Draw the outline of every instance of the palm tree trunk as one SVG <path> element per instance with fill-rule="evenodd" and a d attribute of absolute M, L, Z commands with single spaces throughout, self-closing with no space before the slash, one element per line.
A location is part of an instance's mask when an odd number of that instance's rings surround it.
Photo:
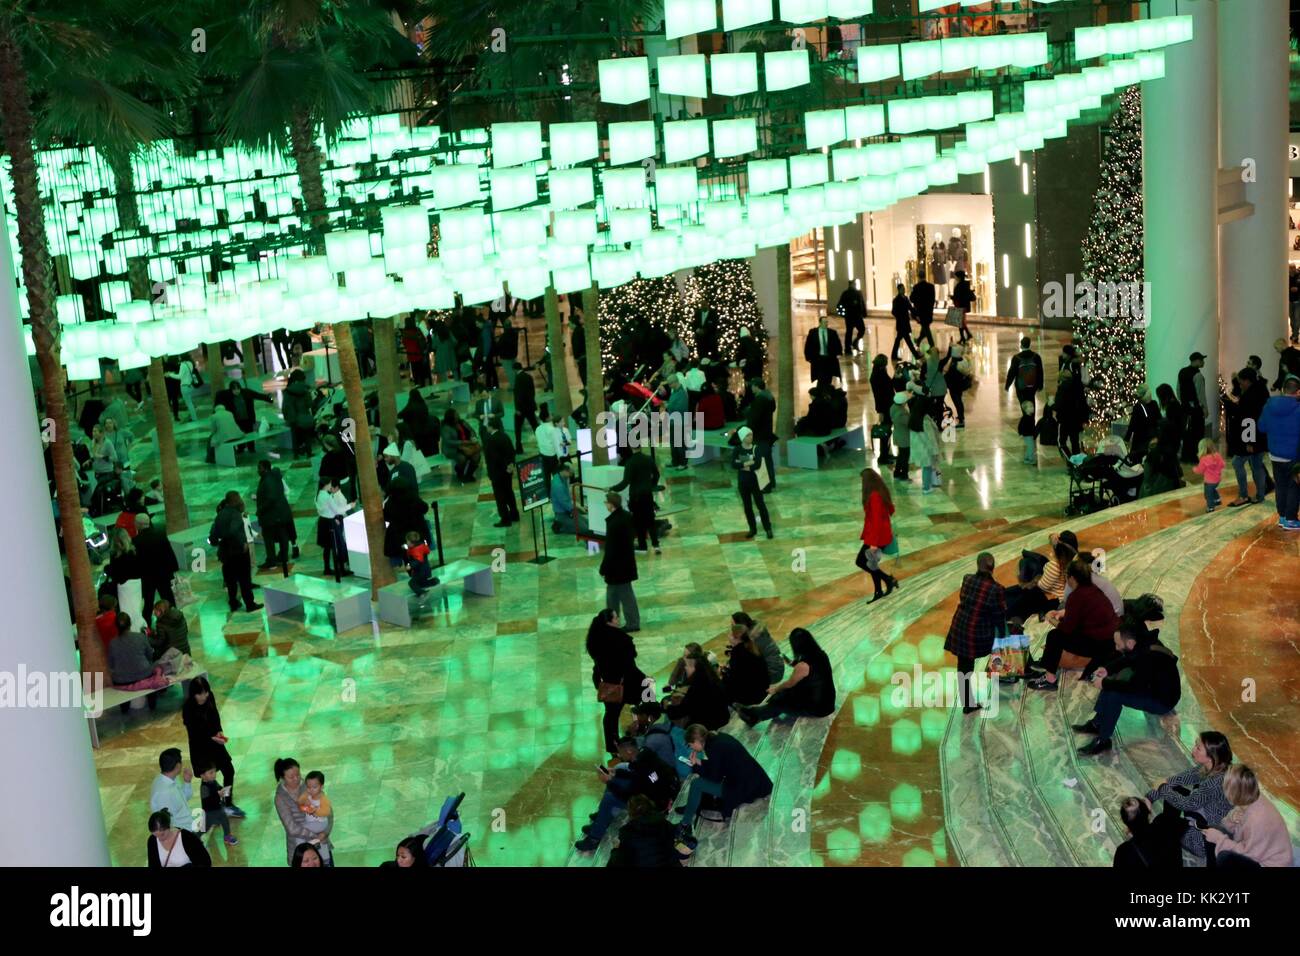
<path fill-rule="evenodd" d="M 399 386 L 397 353 L 394 318 L 390 317 L 373 319 L 373 338 L 374 342 L 380 427 L 383 434 L 388 435 L 395 433 L 397 426 L 396 392 Z"/>
<path fill-rule="evenodd" d="M 393 568 L 383 553 L 384 533 L 383 501 L 376 474 L 374 456 L 365 409 L 361 376 L 350 327 L 346 322 L 340 322 L 333 326 L 341 378 L 354 428 L 359 493 L 364 514 L 371 561 L 372 598 L 377 599 L 378 590 L 396 580 Z M 323 229 L 327 224 L 324 210 L 326 206 L 321 173 L 321 155 L 309 116 L 296 115 L 290 129 L 292 150 L 299 177 L 308 220 L 314 229 Z"/>
<path fill-rule="evenodd" d="M 545 310 L 547 334 L 551 350 L 551 363 L 553 384 L 552 421 L 562 422 L 568 419 L 572 411 L 572 402 L 568 374 L 568 354 L 559 313 L 558 296 L 554 288 L 548 286 L 545 295 Z M 584 362 L 587 358 L 583 356 L 574 358 Z"/>
<path fill-rule="evenodd" d="M 366 417 L 360 374 L 349 323 L 337 323 L 333 328 L 339 359 L 339 367 L 348 406 L 349 416 L 353 421 L 355 440 L 354 444 L 360 498 L 364 512 L 371 567 L 372 598 L 378 600 L 378 590 L 396 580 L 393 568 L 384 552 L 385 527 L 382 495 L 378 483 L 374 453 Z"/>
<path fill-rule="evenodd" d="M 781 444 L 782 457 L 786 455 L 788 442 L 794 435 L 794 360 L 792 316 L 791 261 L 789 244 L 777 247 L 777 296 L 778 318 L 777 351 L 777 436 Z"/>
<path fill-rule="evenodd" d="M 222 359 L 220 342 L 206 344 L 206 374 L 209 386 L 213 410 L 215 411 L 217 394 L 224 385 L 224 364 Z"/>
<path fill-rule="evenodd" d="M 593 465 L 609 465 L 609 452 L 603 443 L 604 433 L 600 420 L 605 411 L 605 395 L 599 329 L 599 288 L 594 282 L 591 287 L 583 291 L 583 304 L 587 371 L 587 399 L 588 421 L 592 436 Z"/>
<path fill-rule="evenodd" d="M 259 376 L 259 367 L 257 361 L 256 354 L 262 341 L 261 336 L 253 336 L 244 340 L 241 345 L 243 356 L 243 377 L 246 383 L 251 381 Z"/>
<path fill-rule="evenodd" d="M 155 358 L 150 362 L 149 381 L 152 397 L 153 412 L 156 426 L 167 528 L 173 532 L 188 528 L 190 524 L 177 455 L 173 422 L 167 395 L 163 359 Z"/>
<path fill-rule="evenodd" d="M 83 673 L 106 673 L 105 653 L 94 624 L 97 605 L 88 552 L 84 544 L 81 509 L 72 453 L 72 433 L 66 408 L 63 373 L 48 248 L 32 140 L 33 124 L 26 75 L 19 50 L 9 34 L 0 29 L 0 99 L 5 107 L 0 113 L 4 149 L 11 158 L 11 173 L 18 224 L 18 244 L 38 362 L 42 375 L 42 393 L 46 416 L 53 424 L 52 459 Z"/>

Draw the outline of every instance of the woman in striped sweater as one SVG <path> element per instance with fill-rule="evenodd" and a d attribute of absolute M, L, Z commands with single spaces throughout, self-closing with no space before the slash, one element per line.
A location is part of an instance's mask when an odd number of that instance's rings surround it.
<path fill-rule="evenodd" d="M 1183 847 L 1202 860 L 1206 855 L 1205 840 L 1200 827 L 1216 827 L 1233 808 L 1223 792 L 1223 781 L 1226 773 L 1232 764 L 1233 756 L 1229 742 L 1223 734 L 1213 731 L 1205 731 L 1200 734 L 1192 753 L 1196 765 L 1184 772 L 1174 775 L 1146 794 L 1145 800 L 1149 808 L 1157 800 L 1163 801 L 1166 810 L 1171 809 L 1193 816 L 1196 825 L 1188 827 L 1182 837 Z"/>

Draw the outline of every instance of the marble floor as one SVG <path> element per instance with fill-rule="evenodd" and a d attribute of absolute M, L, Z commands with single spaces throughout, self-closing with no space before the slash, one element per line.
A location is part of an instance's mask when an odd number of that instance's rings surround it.
<path fill-rule="evenodd" d="M 776 539 L 749 541 L 732 477 L 717 463 L 666 478 L 669 502 L 683 507 L 660 555 L 640 557 L 638 662 L 661 680 L 687 641 L 721 652 L 730 613 L 743 608 L 783 639 L 793 626 L 809 626 L 835 663 L 840 709 L 825 720 L 731 728 L 750 747 L 776 783 L 771 799 L 747 808 L 727 828 L 704 826 L 694 865 L 978 865 L 1106 863 L 1116 835 L 1112 796 L 1181 761 L 1196 729 L 1213 726 L 1230 734 L 1273 792 L 1298 806 L 1296 787 L 1296 540 L 1269 528 L 1262 508 L 1205 515 L 1195 488 L 1067 522 L 1062 516 L 1067 483 L 1059 458 L 1043 454 L 1037 468 L 1021 464 L 1014 402 L 1000 385 L 1021 329 L 975 324 L 976 391 L 967 394 L 968 427 L 944 448 L 943 487 L 933 494 L 896 484 L 899 594 L 876 605 L 853 562 L 861 526 L 857 472 L 875 453 L 839 452 L 819 471 L 781 470 L 780 489 L 769 499 Z M 443 477 L 424 487 L 439 506 L 446 560 L 506 552 L 494 597 L 463 596 L 455 587 L 410 629 L 381 624 L 336 634 L 321 608 L 294 615 L 227 615 L 218 568 L 192 576 L 200 602 L 188 609 L 195 655 L 211 674 L 237 773 L 235 796 L 249 816 L 235 824 L 239 847 L 209 841 L 216 865 L 283 865 L 283 835 L 272 806 L 272 762 L 283 755 L 322 772 L 337 814 L 334 841 L 339 865 L 373 865 L 390 857 L 395 842 L 432 819 L 445 795 L 467 792 L 463 815 L 480 865 L 593 865 L 605 858 L 572 853 L 572 840 L 599 798 L 600 712 L 590 685 L 584 633 L 603 596 L 596 557 L 571 540 L 549 539 L 554 562 L 536 566 L 528 524 L 499 530 L 488 486 L 461 487 Z M 1114 763 L 1079 768 L 1060 733 L 1091 690 L 1072 687 L 1048 715 L 1011 696 L 994 719 L 965 720 L 945 707 L 897 708 L 889 697 L 890 677 L 899 670 L 951 668 L 941 644 L 960 581 L 978 550 L 993 550 L 1008 580 L 1022 547 L 1041 547 L 1050 529 L 1068 527 L 1113 556 L 1123 589 L 1159 590 L 1174 613 L 1189 688 L 1178 729 L 1124 727 Z M 159 750 L 186 744 L 175 688 L 155 712 L 105 717 L 96 758 L 114 863 L 142 866 L 148 791 Z M 207 515 L 226 489 L 253 490 L 254 469 L 220 472 L 187 443 L 186 490 L 192 515 Z M 872 353 L 889 350 L 893 323 L 872 320 L 865 357 L 844 362 L 853 421 L 875 421 L 867 381 Z M 319 575 L 309 461 L 286 466 L 304 549 L 295 571 Z M 1077 817 L 1097 803 L 1109 816 L 1104 840 L 1077 832 Z M 1052 383 L 1062 336 L 1033 331 Z M 1258 680 L 1257 704 L 1238 705 L 1239 672 Z M 1030 820 L 1036 839 L 1011 841 L 1010 821 Z M 803 311 L 797 316 L 798 342 L 815 319 Z M 807 366 L 799 361 L 797 394 L 807 394 Z M 530 329 L 531 354 L 541 352 L 541 330 Z"/>

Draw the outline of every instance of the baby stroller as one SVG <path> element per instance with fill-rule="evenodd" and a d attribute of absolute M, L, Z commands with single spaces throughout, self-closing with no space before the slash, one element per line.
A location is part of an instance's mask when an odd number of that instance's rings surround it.
<path fill-rule="evenodd" d="M 113 475 L 97 479 L 90 498 L 89 512 L 92 517 L 110 514 L 122 510 L 124 506 L 124 488 L 122 480 L 119 476 Z"/>
<path fill-rule="evenodd" d="M 1065 446 L 1061 445 L 1058 449 L 1067 470 L 1070 482 L 1065 516 L 1069 517 L 1089 514 L 1116 504 L 1112 491 L 1105 486 L 1104 477 L 1073 463 Z"/>
<path fill-rule="evenodd" d="M 425 837 L 424 850 L 428 867 L 466 867 L 475 866 L 468 845 L 470 834 L 463 832 L 458 810 L 465 797 L 464 791 L 455 797 L 448 797 L 444 802 L 437 819 L 415 835 Z"/>

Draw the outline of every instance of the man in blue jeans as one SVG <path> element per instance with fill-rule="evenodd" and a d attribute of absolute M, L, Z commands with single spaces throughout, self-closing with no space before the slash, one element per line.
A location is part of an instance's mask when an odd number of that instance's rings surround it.
<path fill-rule="evenodd" d="M 1095 704 L 1095 715 L 1084 724 L 1072 727 L 1076 732 L 1095 735 L 1093 742 L 1079 749 L 1080 755 L 1091 756 L 1110 750 L 1115 727 L 1124 708 L 1128 707 L 1157 715 L 1169 714 L 1182 696 L 1176 656 L 1158 640 L 1158 632 L 1148 631 L 1143 623 L 1125 617 L 1114 637 L 1117 654 L 1095 669 L 1091 676 L 1092 682 L 1101 692 Z"/>
<path fill-rule="evenodd" d="M 1300 531 L 1300 522 L 1296 513 L 1300 505 L 1300 489 L 1291 478 L 1292 469 L 1300 458 L 1300 378 L 1290 376 L 1282 384 L 1282 395 L 1270 397 L 1260 417 L 1259 428 L 1267 437 L 1268 451 L 1273 471 L 1276 507 L 1279 518 L 1278 527 L 1293 531 Z"/>
<path fill-rule="evenodd" d="M 628 802 L 634 795 L 643 794 L 650 798 L 657 809 L 663 811 L 675 796 L 679 785 L 679 775 L 648 748 L 638 748 L 635 738 L 623 737 L 617 742 L 619 762 L 612 772 L 601 768 L 601 775 L 605 783 L 605 791 L 590 823 L 582 827 L 584 838 L 575 844 L 575 849 L 581 852 L 594 852 L 615 817 L 625 810 Z"/>

